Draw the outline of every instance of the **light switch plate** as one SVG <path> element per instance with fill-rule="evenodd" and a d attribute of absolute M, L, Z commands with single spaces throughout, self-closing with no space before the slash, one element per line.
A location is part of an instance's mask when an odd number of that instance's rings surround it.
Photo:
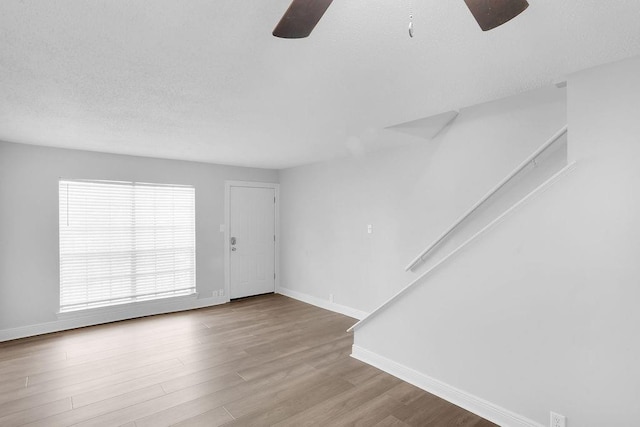
<path fill-rule="evenodd" d="M 552 412 L 550 414 L 550 426 L 553 427 L 566 427 L 566 417 L 562 415 Z"/>

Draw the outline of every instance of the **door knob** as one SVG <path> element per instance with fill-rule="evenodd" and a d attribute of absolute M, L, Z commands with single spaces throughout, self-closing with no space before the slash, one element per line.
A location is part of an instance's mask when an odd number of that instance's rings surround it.
<path fill-rule="evenodd" d="M 231 237 L 230 239 L 230 243 L 231 245 L 235 245 L 236 243 L 236 237 Z"/>

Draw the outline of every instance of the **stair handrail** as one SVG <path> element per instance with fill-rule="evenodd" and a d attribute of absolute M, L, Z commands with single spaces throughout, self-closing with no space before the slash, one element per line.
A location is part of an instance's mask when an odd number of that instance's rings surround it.
<path fill-rule="evenodd" d="M 505 185 L 529 164 L 533 161 L 544 151 L 551 145 L 567 133 L 568 125 L 564 125 L 560 130 L 556 132 L 553 136 L 538 148 L 494 187 L 460 217 L 444 232 L 431 244 L 426 248 L 405 267 L 405 271 L 410 271 L 418 264 L 423 261 L 424 257 L 428 254 L 449 235 L 467 218 L 472 214 L 493 195 Z"/>
<path fill-rule="evenodd" d="M 449 260 L 467 247 L 471 243 L 497 224 L 504 220 L 507 216 L 555 182 L 561 177 L 574 169 L 576 165 L 575 161 L 568 164 L 537 187 L 523 198 L 517 202 L 496 218 L 473 235 L 428 269 L 417 277 L 407 285 L 372 311 L 365 317 L 361 319 L 347 330 L 347 332 L 352 332 L 375 316 L 392 302 L 404 294 L 420 281 L 435 271 Z"/>

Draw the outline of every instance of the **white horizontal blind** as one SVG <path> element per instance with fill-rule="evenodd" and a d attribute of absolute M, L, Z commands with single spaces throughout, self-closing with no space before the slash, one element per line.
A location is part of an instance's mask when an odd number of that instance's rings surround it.
<path fill-rule="evenodd" d="M 60 311 L 63 312 L 195 293 L 195 189 L 190 186 L 183 186 L 104 181 L 59 180 L 60 277 Z"/>

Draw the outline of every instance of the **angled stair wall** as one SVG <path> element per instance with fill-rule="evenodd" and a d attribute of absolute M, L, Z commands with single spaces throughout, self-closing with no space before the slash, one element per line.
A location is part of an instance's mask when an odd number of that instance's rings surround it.
<path fill-rule="evenodd" d="M 640 222 L 640 167 L 640 122 L 637 118 L 640 107 L 640 57 L 571 75 L 568 82 L 569 163 L 576 164 L 519 206 L 489 231 L 475 240 L 388 307 L 355 330 L 353 355 L 506 426 L 548 426 L 549 410 L 566 415 L 569 424 L 578 426 L 631 425 L 640 421 L 640 409 L 635 401 L 640 382 L 640 344 L 634 339 L 640 319 L 637 303 L 640 299 Z"/>

